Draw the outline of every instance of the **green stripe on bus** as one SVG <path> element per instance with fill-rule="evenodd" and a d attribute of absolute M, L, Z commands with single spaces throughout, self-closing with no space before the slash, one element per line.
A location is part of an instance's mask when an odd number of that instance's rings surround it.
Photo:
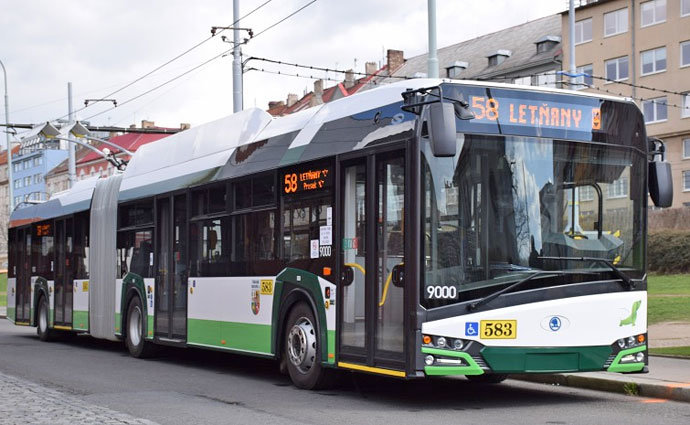
<path fill-rule="evenodd" d="M 13 320 L 11 321 L 15 321 L 16 318 L 15 313 L 15 307 L 7 307 L 7 318 Z"/>
<path fill-rule="evenodd" d="M 80 311 L 74 310 L 73 313 L 73 322 L 72 320 L 74 330 L 88 330 L 89 320 L 88 311 Z"/>
<path fill-rule="evenodd" d="M 195 344 L 201 344 L 214 347 L 235 349 L 262 353 L 271 354 L 271 325 L 266 325 L 196 319 L 188 319 L 188 343 Z"/>
<path fill-rule="evenodd" d="M 327 331 L 328 343 L 328 363 L 330 364 L 334 364 L 335 360 L 335 331 L 333 330 L 329 330 Z"/>
<path fill-rule="evenodd" d="M 620 363 L 621 359 L 625 356 L 634 354 L 645 351 L 647 347 L 644 345 L 642 346 L 620 351 L 615 358 L 611 365 L 606 371 L 613 372 L 636 372 L 641 370 L 645 367 L 644 362 L 638 362 L 622 364 Z"/>

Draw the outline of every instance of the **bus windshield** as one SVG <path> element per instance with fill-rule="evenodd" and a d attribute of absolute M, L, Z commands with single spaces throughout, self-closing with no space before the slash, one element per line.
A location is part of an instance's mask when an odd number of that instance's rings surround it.
<path fill-rule="evenodd" d="M 548 275 L 532 280 L 520 290 L 579 282 L 615 278 L 610 268 L 600 262 L 560 260 L 546 257 L 593 257 L 606 259 L 631 278 L 641 278 L 645 267 L 644 247 L 645 159 L 641 153 L 626 147 L 531 137 L 470 135 L 458 133 L 456 157 L 433 157 L 427 139 L 422 139 L 422 218 L 423 245 L 421 299 L 424 306 L 429 308 L 475 299 L 490 294 L 539 270 L 567 271 L 569 275 Z"/>

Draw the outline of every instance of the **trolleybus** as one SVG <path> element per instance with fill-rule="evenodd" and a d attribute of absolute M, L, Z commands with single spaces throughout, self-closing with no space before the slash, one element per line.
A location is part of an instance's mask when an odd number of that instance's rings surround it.
<path fill-rule="evenodd" d="M 35 326 L 42 341 L 70 332 L 124 342 L 134 357 L 152 356 L 156 345 L 198 347 L 277 359 L 299 388 L 321 387 L 336 368 L 407 378 L 459 374 L 484 382 L 499 382 L 511 373 L 599 371 L 644 372 L 647 364 L 646 226 L 649 195 L 659 206 L 670 204 L 670 168 L 660 157 L 662 144 L 647 139 L 642 115 L 633 101 L 597 95 L 510 85 L 419 78 L 380 87 L 284 117 L 273 117 L 255 107 L 140 147 L 123 173 L 81 181 L 45 203 L 19 208 L 11 215 L 7 318 L 16 325 Z"/>

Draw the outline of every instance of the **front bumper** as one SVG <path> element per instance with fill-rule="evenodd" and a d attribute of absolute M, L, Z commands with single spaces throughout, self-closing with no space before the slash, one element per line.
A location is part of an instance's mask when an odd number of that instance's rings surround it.
<path fill-rule="evenodd" d="M 546 373 L 562 373 L 603 371 L 628 373 L 644 371 L 647 362 L 647 344 L 621 348 L 615 343 L 609 346 L 559 347 L 509 347 L 485 346 L 473 340 L 462 351 L 423 346 L 421 352 L 425 374 L 430 376 L 457 375 L 479 375 L 488 373 L 503 374 Z M 433 363 L 429 360 L 433 356 Z M 637 353 L 642 353 L 641 358 Z"/>

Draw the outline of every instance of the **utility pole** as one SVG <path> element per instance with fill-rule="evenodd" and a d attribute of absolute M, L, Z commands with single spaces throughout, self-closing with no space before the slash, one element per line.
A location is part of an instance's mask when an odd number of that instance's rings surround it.
<path fill-rule="evenodd" d="M 428 42 L 429 48 L 427 65 L 428 65 L 427 74 L 429 78 L 439 78 L 439 65 L 437 55 L 436 21 L 436 0 L 428 0 Z"/>
<path fill-rule="evenodd" d="M 233 0 L 233 40 L 234 44 L 233 49 L 233 111 L 234 113 L 242 111 L 243 107 L 242 67 L 241 59 L 240 36 L 239 21 L 240 17 L 239 10 L 239 0 Z"/>
<path fill-rule="evenodd" d="M 76 147 L 75 143 L 68 143 L 68 150 L 69 154 L 68 159 L 68 165 L 69 187 L 73 187 L 76 181 Z M 74 113 L 73 106 L 72 87 L 72 83 L 68 81 L 68 110 L 69 124 L 71 127 L 74 123 Z M 71 129 L 68 137 L 72 140 Z"/>
<path fill-rule="evenodd" d="M 575 13 L 574 0 L 569 0 L 569 50 L 570 72 L 571 75 L 570 80 L 571 83 L 570 88 L 571 90 L 575 90 L 576 86 L 576 81 L 577 77 L 575 77 L 576 71 L 575 43 Z"/>
<path fill-rule="evenodd" d="M 12 149 L 9 131 L 9 107 L 7 83 L 7 75 L 5 67 L 2 61 L 0 59 L 0 65 L 2 68 L 4 76 L 4 102 L 6 126 L 5 127 L 6 141 L 8 172 L 8 185 L 9 201 L 8 203 L 9 209 L 10 216 L 14 208 L 13 182 L 13 173 L 12 154 L 11 156 Z"/>

